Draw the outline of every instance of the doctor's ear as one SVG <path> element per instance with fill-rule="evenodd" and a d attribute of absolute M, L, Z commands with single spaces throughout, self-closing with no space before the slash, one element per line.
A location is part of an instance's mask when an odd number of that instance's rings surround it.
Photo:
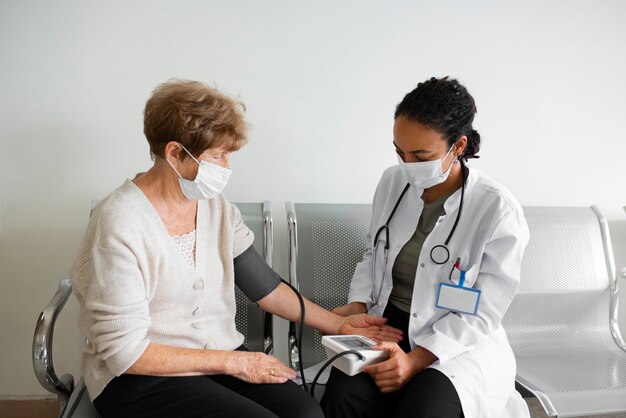
<path fill-rule="evenodd" d="M 455 142 L 453 153 L 459 160 L 463 155 L 468 144 L 468 140 L 467 136 L 463 135 Z"/>

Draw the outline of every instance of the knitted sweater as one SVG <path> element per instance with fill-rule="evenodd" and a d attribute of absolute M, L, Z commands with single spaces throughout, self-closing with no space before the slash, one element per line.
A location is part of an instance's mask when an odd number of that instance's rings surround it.
<path fill-rule="evenodd" d="M 188 265 L 178 253 L 174 244 L 158 214 L 143 192 L 132 181 L 128 180 L 95 207 L 76 259 L 69 272 L 73 290 L 80 304 L 79 326 L 87 341 L 81 357 L 81 371 L 91 399 L 95 399 L 114 377 L 124 373 L 143 353 L 150 342 L 178 347 L 233 350 L 243 343 L 244 338 L 236 329 L 233 260 L 253 243 L 253 234 L 242 221 L 239 211 L 221 195 L 207 201 L 199 201 L 197 215 L 196 267 Z"/>

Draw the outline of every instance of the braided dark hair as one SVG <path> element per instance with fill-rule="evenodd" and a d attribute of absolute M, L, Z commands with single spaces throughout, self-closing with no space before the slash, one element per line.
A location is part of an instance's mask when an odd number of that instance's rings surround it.
<path fill-rule="evenodd" d="M 446 77 L 439 79 L 433 77 L 428 80 L 419 83 L 415 89 L 406 95 L 396 108 L 394 119 L 402 116 L 439 132 L 446 138 L 449 146 L 452 146 L 463 134 L 468 138 L 467 145 L 461 157 L 466 160 L 470 158 L 480 158 L 476 155 L 480 149 L 480 134 L 471 126 L 477 109 L 474 100 L 465 87 L 456 80 Z"/>

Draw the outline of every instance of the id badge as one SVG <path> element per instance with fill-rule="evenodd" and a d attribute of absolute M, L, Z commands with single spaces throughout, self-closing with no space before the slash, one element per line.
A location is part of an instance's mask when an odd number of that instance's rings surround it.
<path fill-rule="evenodd" d="M 464 287 L 465 277 L 465 271 L 460 271 L 459 285 L 448 283 L 440 283 L 439 285 L 436 303 L 436 308 L 445 309 L 450 311 L 464 313 L 472 315 L 476 315 L 478 308 L 480 299 L 481 291 L 477 289 L 469 288 Z M 451 278 L 453 273 L 451 271 Z"/>
<path fill-rule="evenodd" d="M 476 289 L 460 287 L 457 285 L 445 283 L 440 283 L 437 297 L 436 308 L 445 309 L 450 311 L 476 315 L 478 309 L 481 292 L 480 290 Z"/>

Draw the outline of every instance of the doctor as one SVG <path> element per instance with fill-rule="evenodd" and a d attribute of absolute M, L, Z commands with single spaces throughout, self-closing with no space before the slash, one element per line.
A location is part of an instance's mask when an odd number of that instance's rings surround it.
<path fill-rule="evenodd" d="M 528 408 L 514 386 L 516 363 L 501 322 L 519 286 L 522 255 L 529 238 L 529 232 L 520 206 L 511 193 L 481 172 L 467 165 L 467 159 L 475 158 L 480 146 L 480 136 L 472 126 L 476 107 L 473 98 L 459 82 L 447 78 L 426 80 L 405 96 L 395 111 L 393 142 L 400 164 L 385 170 L 375 193 L 367 249 L 353 276 L 347 304 L 334 310 L 343 315 L 366 312 L 388 318 L 388 325 L 404 330 L 408 338 L 400 343 L 381 343 L 380 348 L 388 350 L 390 358 L 351 378 L 333 368 L 322 403 L 327 418 L 374 417 L 529 417 Z"/>

